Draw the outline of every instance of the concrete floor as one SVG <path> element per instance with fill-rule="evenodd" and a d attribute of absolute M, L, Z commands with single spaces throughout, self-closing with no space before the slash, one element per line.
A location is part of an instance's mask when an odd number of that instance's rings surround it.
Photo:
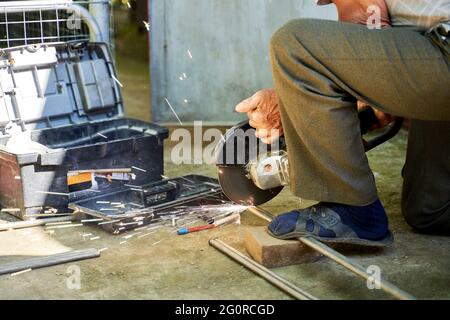
<path fill-rule="evenodd" d="M 19 260 L 32 255 L 46 255 L 78 248 L 109 248 L 100 258 L 37 270 L 13 277 L 9 275 L 0 276 L 0 298 L 5 299 L 290 299 L 288 296 L 230 259 L 208 246 L 208 239 L 218 237 L 244 252 L 243 245 L 243 234 L 248 227 L 265 224 L 250 213 L 243 213 L 241 226 L 232 226 L 182 237 L 176 236 L 168 230 L 141 239 L 133 238 L 121 245 L 123 235 L 114 237 L 95 226 L 58 230 L 52 235 L 45 234 L 42 227 L 0 233 L 0 263 Z M 401 185 L 400 172 L 404 155 L 406 134 L 402 133 L 399 137 L 370 154 L 371 165 L 376 173 L 381 197 L 386 206 L 396 240 L 392 248 L 382 251 L 353 252 L 345 248 L 343 252 L 365 266 L 380 265 L 384 277 L 400 287 L 422 299 L 450 299 L 450 237 L 426 236 L 414 233 L 402 219 L 399 206 Z M 300 287 L 322 299 L 390 299 L 380 291 L 369 291 L 364 282 L 325 257 L 316 263 L 275 269 L 278 274 L 288 279 Z M 200 174 L 215 176 L 214 166 L 175 166 L 170 164 L 170 147 L 166 151 L 166 174 L 173 177 L 194 172 Z M 297 201 L 286 189 L 281 195 L 264 207 L 273 213 L 279 213 L 298 207 Z M 69 290 L 66 283 L 71 274 L 67 273 L 68 266 L 79 265 L 81 272 L 81 290 Z M 102 237 L 96 241 L 83 240 L 83 233 L 90 233 Z"/>

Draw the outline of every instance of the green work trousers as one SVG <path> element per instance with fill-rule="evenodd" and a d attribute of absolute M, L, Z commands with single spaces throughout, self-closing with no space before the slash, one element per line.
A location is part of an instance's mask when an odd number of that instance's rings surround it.
<path fill-rule="evenodd" d="M 425 231 L 450 233 L 450 77 L 449 62 L 443 51 L 418 29 L 401 27 L 372 30 L 360 25 L 320 20 L 302 19 L 291 21 L 273 35 L 270 45 L 274 84 L 278 97 L 289 155 L 291 186 L 293 193 L 300 198 L 359 206 L 371 204 L 378 198 L 375 180 L 364 151 L 357 112 L 356 100 L 360 100 L 387 113 L 412 119 L 406 165 L 404 173 L 403 211 L 408 222 L 416 228 Z"/>

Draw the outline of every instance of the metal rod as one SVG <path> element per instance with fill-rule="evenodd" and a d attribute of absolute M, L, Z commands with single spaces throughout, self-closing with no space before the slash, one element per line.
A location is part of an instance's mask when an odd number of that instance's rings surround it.
<path fill-rule="evenodd" d="M 306 245 L 331 259 L 352 272 L 367 280 L 371 277 L 370 276 L 364 267 L 346 257 L 315 239 L 303 237 L 298 240 Z M 410 294 L 397 287 L 386 280 L 380 279 L 380 284 L 382 290 L 400 300 L 415 300 L 416 298 Z"/>
<path fill-rule="evenodd" d="M 12 222 L 8 223 L 0 224 L 0 231 L 6 231 L 16 229 L 30 228 L 32 227 L 41 226 L 49 223 L 53 223 L 71 221 L 75 220 L 75 216 L 63 216 L 65 217 L 52 218 L 40 219 L 29 221 Z"/>
<path fill-rule="evenodd" d="M 82 250 L 71 251 L 53 255 L 42 257 L 31 258 L 26 260 L 4 264 L 5 265 L 0 265 L 0 275 L 18 272 L 30 269 L 35 269 L 47 267 L 66 263 L 76 261 L 100 257 L 99 251 L 95 249 L 86 249 Z"/>
<path fill-rule="evenodd" d="M 370 277 L 365 268 L 359 264 L 351 260 L 338 252 L 319 241 L 313 238 L 301 237 L 298 240 L 318 252 L 331 259 L 345 268 L 366 280 Z M 406 292 L 387 281 L 380 278 L 381 289 L 398 299 L 403 300 L 415 300 L 416 298 L 412 295 Z M 257 207 L 250 207 L 248 210 L 257 216 L 271 223 L 273 216 L 267 211 Z"/>
<path fill-rule="evenodd" d="M 247 268 L 260 276 L 266 280 L 286 293 L 297 299 L 302 300 L 318 300 L 317 298 L 299 288 L 253 260 L 249 258 L 230 246 L 223 242 L 218 239 L 210 239 L 209 244 L 215 248 L 241 264 Z"/>

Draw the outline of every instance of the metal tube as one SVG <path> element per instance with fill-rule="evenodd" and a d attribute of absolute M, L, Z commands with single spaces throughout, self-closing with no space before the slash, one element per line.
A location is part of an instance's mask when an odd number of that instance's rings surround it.
<path fill-rule="evenodd" d="M 371 277 L 366 271 L 364 267 L 349 259 L 343 255 L 334 250 L 315 239 L 303 237 L 298 240 L 306 245 L 331 259 L 352 272 L 366 280 L 367 280 Z M 416 298 L 410 294 L 397 287 L 386 280 L 380 279 L 380 284 L 382 290 L 400 300 L 415 300 Z"/>
<path fill-rule="evenodd" d="M 3 231 L 7 231 L 11 230 L 28 228 L 45 225 L 45 224 L 50 223 L 62 222 L 71 221 L 75 220 L 75 217 L 72 215 L 67 215 L 69 216 L 65 216 L 56 218 L 51 218 L 39 219 L 27 221 L 12 222 L 1 224 L 0 225 L 0 232 Z"/>
<path fill-rule="evenodd" d="M 18 272 L 31 269 L 35 269 L 48 267 L 67 263 L 77 261 L 89 259 L 96 258 L 100 256 L 100 252 L 93 248 L 92 249 L 88 249 L 72 251 L 57 254 L 48 256 L 32 258 L 16 262 L 7 263 L 7 264 L 0 265 L 0 275 Z"/>
<path fill-rule="evenodd" d="M 312 238 L 303 237 L 298 239 L 300 241 L 311 248 L 333 260 L 334 261 L 357 275 L 367 280 L 370 276 L 364 267 L 353 261 L 331 248 L 319 241 Z M 392 284 L 386 280 L 380 279 L 381 289 L 398 299 L 403 300 L 415 300 L 415 297 Z M 267 211 L 257 207 L 250 207 L 248 210 L 257 216 L 271 223 L 273 216 Z"/>
<path fill-rule="evenodd" d="M 317 298 L 297 287 L 268 269 L 249 258 L 230 246 L 223 242 L 218 239 L 210 239 L 209 244 L 215 248 L 241 264 L 266 280 L 286 293 L 297 299 L 302 300 L 318 300 Z"/>

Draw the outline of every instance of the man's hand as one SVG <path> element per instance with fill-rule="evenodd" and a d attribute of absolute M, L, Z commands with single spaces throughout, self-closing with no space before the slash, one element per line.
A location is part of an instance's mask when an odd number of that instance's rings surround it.
<path fill-rule="evenodd" d="M 374 110 L 375 116 L 376 116 L 378 120 L 378 124 L 374 125 L 370 130 L 374 130 L 383 128 L 387 126 L 391 123 L 395 121 L 397 117 L 385 113 L 374 108 L 363 102 L 359 101 L 358 102 L 358 110 L 360 110 L 365 108 L 370 107 Z"/>
<path fill-rule="evenodd" d="M 387 27 L 391 25 L 388 7 L 387 6 L 385 0 L 331 0 L 336 6 L 338 11 L 339 17 L 339 21 L 359 24 L 366 25 L 374 23 L 377 19 L 376 15 L 379 14 L 379 19 L 380 27 Z"/>
<path fill-rule="evenodd" d="M 247 113 L 248 117 L 250 121 L 250 125 L 256 129 L 256 136 L 262 140 L 265 144 L 270 144 L 276 141 L 279 137 L 283 135 L 283 131 L 280 113 L 276 94 L 274 89 L 264 89 L 256 93 L 251 97 L 243 101 L 236 106 L 236 111 L 242 113 Z"/>

